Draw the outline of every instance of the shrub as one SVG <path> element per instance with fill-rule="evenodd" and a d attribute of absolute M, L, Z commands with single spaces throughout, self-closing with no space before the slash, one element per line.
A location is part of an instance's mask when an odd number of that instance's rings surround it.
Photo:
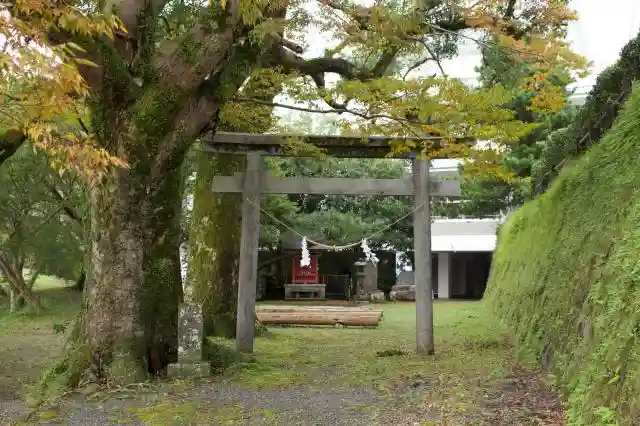
<path fill-rule="evenodd" d="M 619 113 L 619 109 L 629 97 L 633 83 L 640 78 L 640 33 L 621 50 L 619 60 L 599 75 L 594 86 L 587 97 L 585 104 L 579 111 L 574 121 L 565 129 L 553 133 L 544 143 L 544 148 L 540 158 L 533 167 L 532 174 L 535 191 L 540 193 L 547 189 L 562 167 L 568 159 L 576 158 L 596 142 L 610 129 Z"/>

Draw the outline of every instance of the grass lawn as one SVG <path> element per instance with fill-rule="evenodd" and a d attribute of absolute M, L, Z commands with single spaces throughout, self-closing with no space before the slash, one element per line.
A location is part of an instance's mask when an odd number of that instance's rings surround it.
<path fill-rule="evenodd" d="M 7 298 L 0 298 L 0 401 L 21 398 L 26 388 L 37 382 L 42 369 L 50 364 L 51 360 L 58 354 L 63 342 L 62 337 L 53 333 L 54 324 L 63 324 L 74 319 L 81 301 L 81 295 L 77 292 L 68 287 L 68 283 L 53 277 L 41 276 L 34 285 L 34 289 L 40 293 L 43 306 L 42 312 L 35 314 L 27 311 L 9 315 L 9 302 Z M 2 414 L 0 411 L 0 424 L 3 424 Z"/>
<path fill-rule="evenodd" d="M 116 398 L 113 392 L 100 394 L 99 403 L 76 398 L 73 402 L 39 414 L 41 419 L 50 418 L 64 419 L 61 424 L 88 424 L 90 418 L 108 419 L 111 424 L 272 424 L 345 424 L 434 425 L 482 424 L 493 425 L 564 424 L 562 406 L 556 394 L 548 388 L 542 375 L 517 362 L 510 337 L 491 315 L 482 302 L 444 302 L 435 303 L 436 355 L 432 357 L 414 355 L 415 327 L 415 306 L 409 303 L 386 303 L 379 305 L 385 312 L 379 328 L 271 328 L 267 335 L 256 339 L 254 357 L 231 363 L 220 375 L 205 381 L 177 381 L 156 383 Z M 62 344 L 62 336 L 53 333 L 53 326 L 73 319 L 79 307 L 80 295 L 71 290 L 44 284 L 41 293 L 45 311 L 37 315 L 8 315 L 0 312 L 0 402 L 18 399 L 27 385 L 35 383 L 40 373 L 56 355 Z M 219 344 L 231 347 L 232 341 L 215 340 Z M 0 412 L 0 425 L 6 421 Z"/>
<path fill-rule="evenodd" d="M 255 345 L 256 363 L 238 373 L 236 380 L 242 381 L 244 385 L 258 387 L 276 387 L 302 382 L 324 384 L 332 387 L 349 386 L 371 387 L 383 391 L 393 389 L 396 383 L 417 374 L 425 374 L 474 373 L 486 377 L 499 376 L 504 373 L 503 351 L 511 346 L 504 333 L 484 314 L 480 304 L 473 302 L 442 302 L 435 305 L 436 345 L 436 357 L 426 357 L 413 354 L 415 346 L 415 309 L 413 304 L 403 303 L 390 303 L 379 305 L 385 310 L 381 326 L 375 329 L 318 327 L 311 328 L 295 327 L 277 329 L 267 337 L 258 339 Z M 378 356 L 385 353 L 396 353 L 391 356 Z M 327 374 L 317 375 L 317 370 L 322 370 Z M 398 355 L 399 351 L 407 355 Z"/>

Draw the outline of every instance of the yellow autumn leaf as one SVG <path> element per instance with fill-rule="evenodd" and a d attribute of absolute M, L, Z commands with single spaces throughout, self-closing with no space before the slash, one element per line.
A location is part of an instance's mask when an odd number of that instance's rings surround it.
<path fill-rule="evenodd" d="M 93 62 L 92 61 L 81 58 L 75 58 L 74 60 L 77 64 L 89 66 L 93 67 L 97 67 L 97 65 Z"/>

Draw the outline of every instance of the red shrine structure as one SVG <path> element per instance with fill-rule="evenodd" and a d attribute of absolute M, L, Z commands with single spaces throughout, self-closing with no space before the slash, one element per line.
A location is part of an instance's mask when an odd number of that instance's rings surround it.
<path fill-rule="evenodd" d="M 299 254 L 292 256 L 292 268 L 291 281 L 285 284 L 285 299 L 300 299 L 304 298 L 317 299 L 325 299 L 326 283 L 325 277 L 321 277 L 319 273 L 319 260 L 320 254 L 319 250 L 309 248 L 310 265 L 306 266 L 301 266 L 301 255 Z"/>

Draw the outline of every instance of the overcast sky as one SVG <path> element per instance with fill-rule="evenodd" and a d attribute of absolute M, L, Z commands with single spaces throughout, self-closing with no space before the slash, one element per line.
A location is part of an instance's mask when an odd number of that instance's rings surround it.
<path fill-rule="evenodd" d="M 577 83 L 577 92 L 588 91 L 595 81 L 596 77 L 602 70 L 616 61 L 623 46 L 632 38 L 637 35 L 640 28 L 640 0 L 571 0 L 570 6 L 579 13 L 579 21 L 570 24 L 568 37 L 574 51 L 584 56 L 593 63 L 592 74 Z M 458 58 L 448 61 L 446 71 L 461 78 L 473 79 L 475 75 L 473 68 L 480 62 L 480 55 L 476 46 L 470 42 L 466 42 Z"/>

